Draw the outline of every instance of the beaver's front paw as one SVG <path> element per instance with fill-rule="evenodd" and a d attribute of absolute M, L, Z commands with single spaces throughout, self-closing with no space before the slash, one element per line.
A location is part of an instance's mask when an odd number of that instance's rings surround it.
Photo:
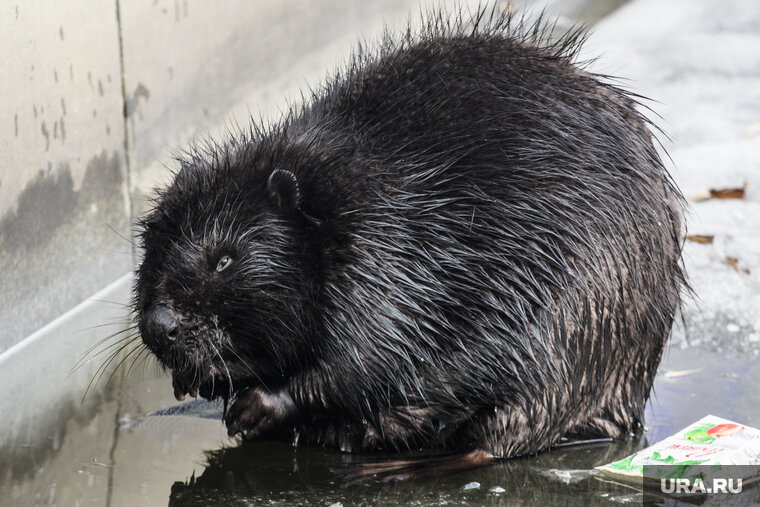
<path fill-rule="evenodd" d="M 225 418 L 225 422 L 230 438 L 241 432 L 248 440 L 280 437 L 287 431 L 292 429 L 298 418 L 298 411 L 292 398 L 285 388 L 274 391 L 270 391 L 261 387 L 254 387 L 240 393 Z"/>

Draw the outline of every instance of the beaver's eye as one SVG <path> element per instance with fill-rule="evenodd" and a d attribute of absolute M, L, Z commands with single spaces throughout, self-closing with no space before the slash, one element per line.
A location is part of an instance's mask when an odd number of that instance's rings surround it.
<path fill-rule="evenodd" d="M 222 271 L 231 265 L 232 261 L 232 259 L 228 256 L 223 256 L 219 261 L 217 265 L 216 269 L 217 273 Z"/>

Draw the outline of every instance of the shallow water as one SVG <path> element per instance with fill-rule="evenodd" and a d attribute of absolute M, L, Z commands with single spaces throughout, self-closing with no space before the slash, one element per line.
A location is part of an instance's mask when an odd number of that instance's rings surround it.
<path fill-rule="evenodd" d="M 447 504 L 546 505 L 626 504 L 642 502 L 641 492 L 603 480 L 590 471 L 594 466 L 622 458 L 650 442 L 655 442 L 709 413 L 754 426 L 760 426 L 760 393 L 755 388 L 760 380 L 760 365 L 753 350 L 733 350 L 730 334 L 722 340 L 713 340 L 698 346 L 686 346 L 684 340 L 670 345 L 655 382 L 655 394 L 648 407 L 648 426 L 645 434 L 625 442 L 555 450 L 534 458 L 513 460 L 506 463 L 441 478 L 392 485 L 374 484 L 344 487 L 329 473 L 330 466 L 361 458 L 314 448 L 298 448 L 282 443 L 253 443 L 241 445 L 227 438 L 221 420 L 205 417 L 195 408 L 192 415 L 145 415 L 177 404 L 172 396 L 170 379 L 133 372 L 118 394 L 100 401 L 97 413 L 91 418 L 73 418 L 41 439 L 33 439 L 21 450 L 28 458 L 16 463 L 0 463 L 5 475 L 0 486 L 4 504 L 117 505 L 250 505 L 273 504 L 357 505 L 368 504 Z"/>

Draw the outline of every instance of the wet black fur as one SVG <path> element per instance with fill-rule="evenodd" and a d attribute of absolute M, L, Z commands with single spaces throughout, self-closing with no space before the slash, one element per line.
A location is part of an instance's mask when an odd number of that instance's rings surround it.
<path fill-rule="evenodd" d="M 485 10 L 472 20 L 450 20 L 435 15 L 422 30 L 386 36 L 378 47 L 354 55 L 351 63 L 273 127 L 256 127 L 224 144 L 198 149 L 184 159 L 174 182 L 161 192 L 142 226 L 143 261 L 137 274 L 135 305 L 142 322 L 147 310 L 160 304 L 178 314 L 180 337 L 173 346 L 150 345 L 163 364 L 173 371 L 179 391 L 234 399 L 247 388 L 283 393 L 298 407 L 283 432 L 298 430 L 309 440 L 353 450 L 393 449 L 421 446 L 463 450 L 481 449 L 500 458 L 542 451 L 566 435 L 624 435 L 638 427 L 685 282 L 681 266 L 681 198 L 653 146 L 651 131 L 629 94 L 573 64 L 583 33 L 575 31 L 555 41 L 544 23 L 530 24 Z M 233 263 L 220 273 L 214 267 L 227 254 Z"/>

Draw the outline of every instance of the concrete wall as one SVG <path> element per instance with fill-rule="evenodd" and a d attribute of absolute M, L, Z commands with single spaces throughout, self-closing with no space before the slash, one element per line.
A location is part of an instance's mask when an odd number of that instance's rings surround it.
<path fill-rule="evenodd" d="M 128 271 L 132 264 L 130 244 L 111 231 L 128 232 L 129 216 L 122 109 L 120 46 L 115 3 L 87 0 L 73 3 L 0 2 L 0 51 L 2 67 L 0 74 L 0 268 L 0 352 L 7 349 Z"/>

